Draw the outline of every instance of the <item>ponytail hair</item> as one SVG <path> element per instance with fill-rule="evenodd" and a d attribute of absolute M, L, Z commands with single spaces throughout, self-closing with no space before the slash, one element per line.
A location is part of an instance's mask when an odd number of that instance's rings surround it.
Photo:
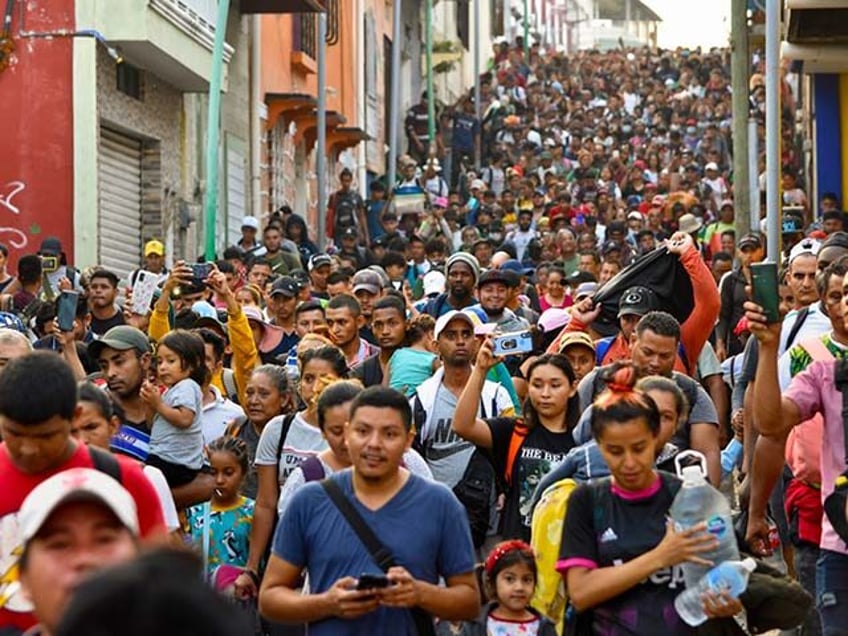
<path fill-rule="evenodd" d="M 637 376 L 634 366 L 629 362 L 620 362 L 612 365 L 603 373 L 602 378 L 606 384 L 606 389 L 594 400 L 591 419 L 592 436 L 597 440 L 607 425 L 622 423 L 637 419 L 644 419 L 653 435 L 658 435 L 660 428 L 660 414 L 655 402 L 650 396 L 635 388 Z"/>

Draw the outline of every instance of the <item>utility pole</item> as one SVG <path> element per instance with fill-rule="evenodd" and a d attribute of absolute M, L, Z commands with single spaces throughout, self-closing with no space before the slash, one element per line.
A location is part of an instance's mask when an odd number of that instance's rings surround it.
<path fill-rule="evenodd" d="M 391 94 L 389 130 L 389 135 L 386 141 L 389 147 L 389 156 L 387 169 L 388 179 L 386 184 L 387 194 L 391 194 L 396 182 L 397 157 L 399 141 L 398 134 L 398 125 L 401 118 L 400 107 L 400 85 L 401 79 L 400 74 L 402 41 L 403 37 L 402 28 L 402 0 L 393 0 L 393 26 L 392 49 L 391 78 Z"/>
<path fill-rule="evenodd" d="M 225 35 L 229 9 L 229 0 L 219 0 L 218 11 L 212 57 L 207 124 L 206 173 L 207 182 L 204 220 L 205 240 L 204 255 L 207 262 L 215 261 L 218 197 L 219 146 L 221 96 L 223 57 Z"/>
<path fill-rule="evenodd" d="M 749 184 L 748 135 L 749 93 L 748 89 L 749 79 L 749 54 L 746 0 L 732 0 L 731 9 L 731 70 L 732 104 L 733 160 L 733 184 L 736 234 L 737 240 L 751 231 L 750 221 L 752 216 L 750 209 L 746 215 L 743 208 L 750 202 Z"/>
<path fill-rule="evenodd" d="M 317 114 L 317 156 L 316 161 L 317 183 L 317 196 L 318 242 L 319 250 L 324 251 L 326 244 L 326 217 L 327 209 L 326 186 L 326 55 L 327 17 L 326 13 L 322 12 L 317 15 L 318 22 L 317 49 L 317 89 L 318 93 Z"/>
<path fill-rule="evenodd" d="M 475 117 L 478 127 L 477 140 L 475 156 L 475 170 L 479 173 L 481 166 L 481 146 L 480 137 L 482 133 L 482 120 L 480 74 L 481 73 L 480 64 L 480 5 L 482 0 L 473 0 L 474 4 L 474 51 L 473 56 L 474 78 L 474 93 Z"/>
<path fill-rule="evenodd" d="M 524 60 L 525 64 L 529 65 L 529 58 L 530 56 L 529 51 L 530 47 L 529 38 L 529 0 L 524 0 L 523 13 L 523 33 L 524 55 Z"/>
<path fill-rule="evenodd" d="M 435 147 L 435 100 L 433 80 L 433 65 L 432 61 L 433 45 L 432 25 L 433 17 L 433 0 L 426 0 L 425 14 L 426 78 L 426 82 L 428 98 L 428 149 L 431 153 Z"/>
<path fill-rule="evenodd" d="M 780 30 L 779 20 L 780 0 L 766 0 L 765 54 L 766 120 L 766 185 L 767 207 L 767 256 L 769 261 L 779 263 L 780 236 L 780 220 L 781 214 L 779 185 L 781 168 L 780 159 L 780 141 L 779 68 Z"/>

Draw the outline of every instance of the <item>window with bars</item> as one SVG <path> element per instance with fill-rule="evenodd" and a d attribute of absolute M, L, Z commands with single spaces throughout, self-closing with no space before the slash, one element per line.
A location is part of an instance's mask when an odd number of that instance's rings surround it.
<path fill-rule="evenodd" d="M 316 60 L 317 24 L 316 13 L 302 13 L 296 15 L 293 20 L 293 50 L 302 52 Z"/>

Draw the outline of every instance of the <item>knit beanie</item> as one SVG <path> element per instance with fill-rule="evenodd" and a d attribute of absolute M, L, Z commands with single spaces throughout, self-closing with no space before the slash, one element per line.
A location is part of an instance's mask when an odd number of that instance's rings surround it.
<path fill-rule="evenodd" d="M 447 259 L 445 273 L 448 275 L 453 264 L 460 262 L 466 264 L 471 269 L 474 279 L 474 285 L 476 286 L 480 273 L 479 264 L 475 256 L 466 252 L 456 252 Z"/>

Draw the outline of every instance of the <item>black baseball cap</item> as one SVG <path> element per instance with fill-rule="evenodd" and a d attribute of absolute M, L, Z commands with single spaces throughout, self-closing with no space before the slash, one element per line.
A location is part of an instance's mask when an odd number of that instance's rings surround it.
<path fill-rule="evenodd" d="M 497 269 L 488 269 L 480 277 L 477 284 L 478 289 L 482 288 L 485 285 L 491 283 L 501 283 L 509 287 L 511 286 L 512 281 L 505 271 Z"/>
<path fill-rule="evenodd" d="M 601 252 L 605 255 L 611 252 L 616 251 L 621 252 L 622 249 L 621 245 L 614 241 L 610 240 L 604 243 Z"/>
<path fill-rule="evenodd" d="M 325 254 L 315 254 L 310 257 L 308 264 L 308 269 L 310 272 L 320 267 L 325 266 L 332 266 L 332 259 L 329 255 Z"/>
<path fill-rule="evenodd" d="M 46 238 L 43 240 L 39 249 L 39 254 L 51 256 L 60 256 L 62 252 L 62 248 L 60 240 L 56 237 L 52 236 Z"/>
<path fill-rule="evenodd" d="M 634 286 L 624 291 L 621 296 L 619 303 L 618 317 L 629 315 L 643 316 L 654 309 L 657 303 L 655 294 L 651 289 L 641 286 Z"/>
<path fill-rule="evenodd" d="M 741 249 L 749 248 L 758 249 L 762 247 L 762 241 L 761 237 L 757 234 L 753 233 L 749 233 L 744 236 L 739 240 L 738 247 L 741 251 Z"/>
<path fill-rule="evenodd" d="M 300 291 L 300 286 L 296 280 L 290 276 L 282 276 L 273 283 L 270 293 L 270 296 L 281 295 L 291 298 L 295 298 Z"/>

